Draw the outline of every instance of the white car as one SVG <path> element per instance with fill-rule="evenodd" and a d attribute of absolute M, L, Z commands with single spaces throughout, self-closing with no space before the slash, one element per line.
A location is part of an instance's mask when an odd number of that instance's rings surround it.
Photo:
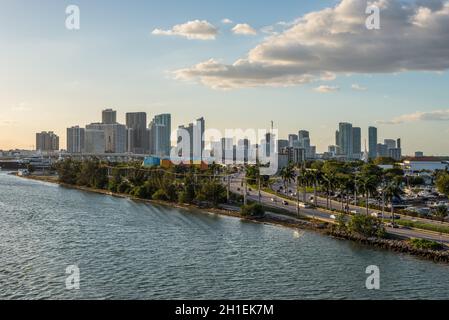
<path fill-rule="evenodd" d="M 338 219 L 337 218 L 335 215 L 331 215 L 330 218 L 334 220 Z"/>

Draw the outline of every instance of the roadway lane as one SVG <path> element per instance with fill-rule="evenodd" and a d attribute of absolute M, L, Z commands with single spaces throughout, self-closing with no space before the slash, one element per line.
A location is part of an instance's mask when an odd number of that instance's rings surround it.
<path fill-rule="evenodd" d="M 388 233 L 402 237 L 413 238 L 420 238 L 440 242 L 449 245 L 449 235 L 443 234 L 442 235 L 435 233 L 418 230 L 414 230 L 405 228 L 397 229 L 387 227 L 386 229 Z M 297 204 L 296 200 L 287 200 L 278 196 L 273 195 L 267 192 L 261 191 L 261 202 L 262 204 L 276 208 L 287 210 L 293 214 L 297 214 Z M 332 214 L 323 210 L 315 209 L 310 209 L 300 208 L 300 215 L 310 218 L 328 222 L 334 222 L 334 219 L 331 218 Z M 244 189 L 241 185 L 241 180 L 235 177 L 231 181 L 231 191 L 235 193 L 243 195 Z M 249 201 L 259 202 L 258 190 L 252 190 L 247 197 Z M 285 200 L 289 204 L 287 205 L 282 204 Z"/>

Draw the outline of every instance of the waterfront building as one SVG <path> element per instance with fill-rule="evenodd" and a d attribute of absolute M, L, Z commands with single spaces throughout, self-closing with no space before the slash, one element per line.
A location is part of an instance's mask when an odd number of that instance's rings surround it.
<path fill-rule="evenodd" d="M 37 151 L 46 152 L 51 152 L 58 151 L 59 149 L 59 136 L 57 136 L 54 132 L 50 131 L 49 132 L 43 131 L 44 132 L 36 133 L 36 149 Z"/>
<path fill-rule="evenodd" d="M 82 153 L 84 149 L 85 137 L 85 129 L 78 126 L 73 126 L 75 127 L 67 128 L 67 152 L 70 153 Z"/>

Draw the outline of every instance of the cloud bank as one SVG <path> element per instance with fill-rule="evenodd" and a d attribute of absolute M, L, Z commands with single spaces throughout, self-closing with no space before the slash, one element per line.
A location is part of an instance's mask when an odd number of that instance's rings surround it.
<path fill-rule="evenodd" d="M 215 58 L 174 72 L 176 78 L 201 83 L 209 87 L 226 89 L 262 86 L 293 86 L 319 80 L 335 78 L 338 74 L 356 74 L 395 73 L 411 71 L 443 71 L 449 69 L 449 0 L 416 1 L 409 4 L 398 0 L 377 0 L 371 2 L 381 9 L 381 30 L 369 30 L 365 27 L 367 2 L 358 0 L 341 0 L 335 7 L 309 13 L 296 20 L 291 27 L 277 35 L 270 36 L 252 50 L 244 57 L 231 64 L 222 63 Z"/>

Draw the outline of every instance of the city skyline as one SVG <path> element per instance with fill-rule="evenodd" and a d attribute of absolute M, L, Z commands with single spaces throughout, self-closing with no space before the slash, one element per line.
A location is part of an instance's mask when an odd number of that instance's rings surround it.
<path fill-rule="evenodd" d="M 376 59 L 368 55 L 362 59 L 354 52 L 353 60 L 360 64 L 359 71 L 349 64 L 337 71 L 330 60 L 326 70 L 309 70 L 314 72 L 329 71 L 328 77 L 300 82 L 290 83 L 284 78 L 283 83 L 274 83 L 265 77 L 263 83 L 252 84 L 245 80 L 245 85 L 240 87 L 225 74 L 211 82 L 198 81 L 204 74 L 200 67 L 227 68 L 246 56 L 258 62 L 257 50 L 270 47 L 276 52 L 276 41 L 302 27 L 305 22 L 312 23 L 311 12 L 316 16 L 324 15 L 324 9 L 329 7 L 336 17 L 343 13 L 365 19 L 364 10 L 354 0 L 309 2 L 305 1 L 286 1 L 281 7 L 274 1 L 267 1 L 259 11 L 252 6 L 234 1 L 218 4 L 191 0 L 174 2 L 179 9 L 172 13 L 170 5 L 160 2 L 138 2 L 130 6 L 117 3 L 79 1 L 81 16 L 81 30 L 69 31 L 64 27 L 66 3 L 55 5 L 48 1 L 36 4 L 23 1 L 1 2 L 0 34 L 5 40 L 5 48 L 0 54 L 3 72 L 0 76 L 2 94 L 0 100 L 0 149 L 33 148 L 36 132 L 52 130 L 60 136 L 61 146 L 65 148 L 65 129 L 73 125 L 88 123 L 97 116 L 97 110 L 111 106 L 119 112 L 118 121 L 125 124 L 124 113 L 142 111 L 152 115 L 170 113 L 174 115 L 173 128 L 204 115 L 209 126 L 223 131 L 227 128 L 268 128 L 274 120 L 282 138 L 301 129 L 309 130 L 319 153 L 334 143 L 333 131 L 339 122 L 348 122 L 362 129 L 362 142 L 368 139 L 367 127 L 373 126 L 379 129 L 379 141 L 393 137 L 402 137 L 404 154 L 412 154 L 418 150 L 430 155 L 448 155 L 447 140 L 449 136 L 448 109 L 449 93 L 446 89 L 449 83 L 447 55 L 439 56 L 444 50 L 433 50 L 431 45 L 410 38 L 404 71 L 391 68 L 381 41 L 391 44 L 394 35 L 407 31 L 408 25 L 392 28 L 388 13 L 424 20 L 417 10 L 406 11 L 394 5 L 400 1 L 387 0 L 380 33 L 374 36 L 379 45 Z M 424 34 L 433 33 L 441 43 L 448 44 L 447 33 L 433 32 L 449 20 L 448 1 L 434 1 L 426 6 L 431 24 L 418 21 Z M 371 40 L 369 31 L 360 29 L 357 37 L 344 40 L 347 47 L 363 49 Z M 208 27 L 210 32 L 202 38 L 179 30 L 189 30 L 189 26 Z M 331 16 L 328 24 L 314 26 L 316 33 L 332 26 Z M 318 49 L 314 51 L 321 59 L 331 59 Z M 400 58 L 391 57 L 396 65 L 405 65 Z M 302 54 L 300 50 L 292 53 L 294 57 Z M 14 37 L 7 31 L 15 28 Z M 413 5 L 417 1 L 404 1 Z"/>

